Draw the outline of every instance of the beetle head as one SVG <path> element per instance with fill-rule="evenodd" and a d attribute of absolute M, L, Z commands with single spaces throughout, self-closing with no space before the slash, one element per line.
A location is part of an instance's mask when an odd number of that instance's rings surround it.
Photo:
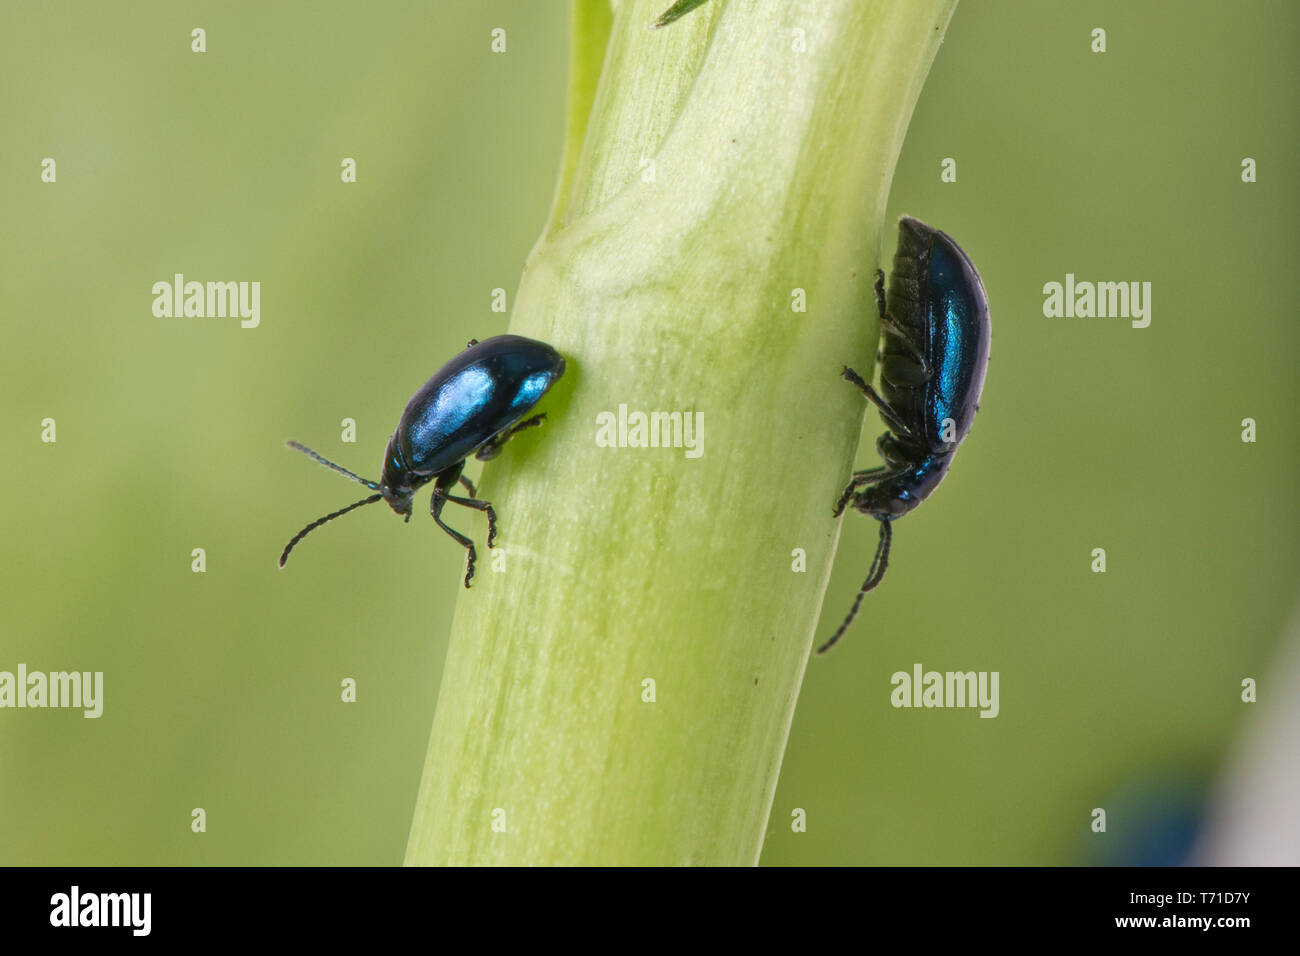
<path fill-rule="evenodd" d="M 395 488 L 386 484 L 380 487 L 380 491 L 386 501 L 394 512 L 404 517 L 409 522 L 412 512 L 412 502 L 415 489 L 408 487 Z"/>
<path fill-rule="evenodd" d="M 890 521 L 911 511 L 920 502 L 903 486 L 905 482 L 895 478 L 869 487 L 854 496 L 852 503 L 855 510 L 882 521 Z"/>

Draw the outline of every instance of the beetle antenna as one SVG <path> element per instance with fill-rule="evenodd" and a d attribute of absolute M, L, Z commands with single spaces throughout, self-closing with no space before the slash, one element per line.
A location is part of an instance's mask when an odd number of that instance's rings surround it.
<path fill-rule="evenodd" d="M 279 567 L 283 568 L 292 550 L 298 542 L 314 529 L 359 507 L 378 501 L 383 498 L 383 494 L 375 494 L 316 520 L 305 527 L 292 538 L 285 547 L 279 559 Z"/>
<path fill-rule="evenodd" d="M 373 481 L 365 479 L 320 455 L 309 448 L 293 440 L 287 440 L 286 445 L 307 455 L 319 463 L 375 491 L 380 490 L 380 485 Z"/>
<path fill-rule="evenodd" d="M 860 589 L 846 618 L 830 639 L 816 651 L 819 655 L 825 653 L 834 646 L 853 621 L 866 593 L 876 587 L 883 578 L 888 564 L 888 558 L 892 536 L 892 523 L 887 520 L 880 520 L 881 530 L 877 551 L 867 577 Z"/>

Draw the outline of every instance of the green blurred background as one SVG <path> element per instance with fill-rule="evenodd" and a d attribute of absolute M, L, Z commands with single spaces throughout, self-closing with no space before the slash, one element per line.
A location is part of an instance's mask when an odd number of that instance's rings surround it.
<path fill-rule="evenodd" d="M 561 146 L 567 49 L 567 2 L 7 4 L 0 10 L 0 244 L 4 435 L 0 669 L 105 671 L 104 716 L 89 721 L 73 710 L 0 710 L 0 864 L 396 864 L 402 859 L 464 555 L 426 520 L 407 527 L 383 507 L 319 532 L 284 573 L 274 567 L 283 542 L 307 521 L 360 497 L 359 490 L 282 447 L 291 436 L 371 478 L 406 398 L 468 339 L 503 332 L 508 317 L 490 310 L 492 288 L 513 289 L 549 206 Z M 762 858 L 768 864 L 1150 862 L 1184 843 L 1252 710 L 1239 700 L 1241 678 L 1265 676 L 1300 583 L 1294 270 L 1300 7 L 1285 2 L 1065 5 L 984 0 L 960 5 L 910 125 L 889 204 L 954 234 L 979 266 L 993 305 L 993 355 L 979 421 L 941 493 L 898 526 L 888 583 L 869 598 L 864 623 L 830 657 L 809 663 Z M 920 662 L 928 669 L 1001 671 L 1001 716 L 891 708 L 889 675 Z M 1070 272 L 1080 279 L 1151 281 L 1154 320 L 1142 331 L 1119 319 L 1045 319 L 1041 286 Z M 234 319 L 154 318 L 151 285 L 178 272 L 197 280 L 260 280 L 262 325 L 247 331 Z M 818 635 L 838 624 L 871 558 L 876 525 L 848 518 Z M 1111 810 L 1107 835 L 1088 832 L 1092 807 Z M 870 463 L 879 426 L 872 415 L 860 460 Z M 358 703 L 338 702 L 343 678 L 358 680 Z M 1241 183 L 1242 157 L 1258 161 L 1258 184 Z M 340 183 L 342 158 L 357 159 L 358 183 Z M 192 27 L 207 29 L 207 53 L 190 53 Z M 1090 53 L 1092 28 L 1106 28 L 1108 53 Z M 492 28 L 507 29 L 507 53 L 489 52 Z M 207 833 L 190 833 L 191 808 L 207 810 Z M 940 183 L 942 158 L 957 159 L 958 182 Z M 1094 547 L 1107 549 L 1107 574 L 1089 572 Z M 1240 441 L 1242 418 L 1258 421 L 1258 443 Z M 807 833 L 790 831 L 793 807 L 808 810 Z M 40 182 L 42 158 L 57 160 L 57 183 Z M 40 442 L 45 417 L 57 419 L 57 444 Z M 207 572 L 190 571 L 195 547 L 207 549 Z M 358 422 L 356 444 L 340 440 L 346 417 Z"/>

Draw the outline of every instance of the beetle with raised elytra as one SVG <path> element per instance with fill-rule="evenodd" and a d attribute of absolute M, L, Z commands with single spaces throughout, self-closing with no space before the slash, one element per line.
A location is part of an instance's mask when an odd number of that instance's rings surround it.
<path fill-rule="evenodd" d="M 470 454 L 483 461 L 496 457 L 507 440 L 521 430 L 542 424 L 544 413 L 523 419 L 565 371 L 565 359 L 546 343 L 514 335 L 500 335 L 481 342 L 471 340 L 466 350 L 442 367 L 411 397 L 387 446 L 380 482 L 364 479 L 291 439 L 286 444 L 377 493 L 310 523 L 287 543 L 278 562 L 282 569 L 295 545 L 314 529 L 357 508 L 383 499 L 409 522 L 415 491 L 434 481 L 429 512 L 437 524 L 468 551 L 465 587 L 469 589 L 477 557 L 473 541 L 445 524 L 440 515 L 447 501 L 485 512 L 489 522 L 488 547 L 493 548 L 497 533 L 497 516 L 490 502 L 478 498 L 473 484 L 461 473 Z M 449 494 L 459 482 L 469 491 L 469 498 Z"/>

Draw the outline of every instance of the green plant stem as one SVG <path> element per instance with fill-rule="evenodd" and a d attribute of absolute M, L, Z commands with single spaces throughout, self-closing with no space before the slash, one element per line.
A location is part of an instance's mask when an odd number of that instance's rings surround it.
<path fill-rule="evenodd" d="M 758 860 L 789 728 L 840 529 L 830 509 L 849 474 L 866 405 L 839 376 L 843 364 L 870 369 L 876 331 L 872 287 L 888 189 L 904 130 L 956 0 L 714 0 L 662 30 L 648 30 L 665 0 L 623 0 L 616 7 L 594 101 L 570 106 L 570 139 L 551 220 L 527 263 L 510 330 L 550 342 L 569 358 L 569 371 L 547 400 L 548 423 L 517 438 L 485 469 L 482 491 L 499 509 L 504 568 L 483 556 L 474 588 L 460 596 L 406 857 L 408 864 L 753 864 Z M 598 447 L 597 415 L 628 410 L 702 412 L 702 455 L 688 459 L 683 448 Z M 849 639 L 869 639 L 869 608 Z M 600 20 L 579 0 L 574 24 Z M 806 312 L 792 311 L 798 288 L 806 297 Z"/>

